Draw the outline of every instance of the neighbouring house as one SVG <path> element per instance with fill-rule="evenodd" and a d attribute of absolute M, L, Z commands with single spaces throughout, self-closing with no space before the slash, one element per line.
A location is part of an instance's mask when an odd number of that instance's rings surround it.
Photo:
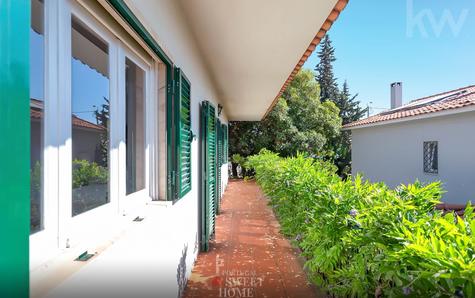
<path fill-rule="evenodd" d="M 97 150 L 101 139 L 101 135 L 107 132 L 107 130 L 104 126 L 90 122 L 75 115 L 72 115 L 71 124 L 72 128 L 72 132 L 77 138 L 78 146 L 75 147 L 76 150 L 72 152 L 72 159 L 87 160 L 90 162 L 100 162 L 100 154 Z M 43 102 L 35 99 L 30 99 L 30 109 L 31 133 L 30 131 L 31 138 L 30 142 L 31 146 L 30 159 L 32 169 L 36 163 L 41 163 L 42 153 L 42 123 L 44 117 L 43 106 Z M 96 144 L 96 147 L 86 146 L 82 149 L 82 145 L 91 144 Z"/>
<path fill-rule="evenodd" d="M 30 219 L 30 232 L 36 232 L 41 229 L 42 189 L 42 157 L 43 147 L 42 140 L 44 139 L 43 134 L 44 105 L 42 100 L 30 99 L 30 162 L 32 186 L 30 188 L 31 196 Z M 76 146 L 73 146 L 72 157 L 73 163 L 83 162 L 100 164 L 103 158 L 101 148 L 101 139 L 107 135 L 107 128 L 101 125 L 92 123 L 73 114 L 71 117 L 71 133 L 77 142 Z M 95 196 L 89 193 L 87 196 L 80 196 L 80 192 L 84 192 L 92 188 L 84 186 L 79 189 L 74 189 L 73 192 L 76 196 L 73 195 L 73 205 L 76 205 L 77 213 L 82 213 L 81 208 L 90 209 L 94 206 L 100 206 L 101 196 Z M 73 177 L 78 174 L 81 169 L 77 166 L 73 166 Z M 106 189 L 101 191 L 105 195 Z M 101 192 L 93 192 L 99 194 Z M 92 146 L 89 144 L 96 144 Z"/>
<path fill-rule="evenodd" d="M 232 120 L 260 120 L 265 116 L 345 7 L 348 0 L 253 1 L 179 0 L 2 0 L 0 23 L 0 129 L 3 139 L 0 143 L 2 162 L 0 169 L 0 297 L 176 297 L 181 295 L 198 253 L 212 249 L 215 219 L 228 179 L 228 122 Z"/>
<path fill-rule="evenodd" d="M 344 129 L 351 130 L 352 154 L 352 175 L 361 174 L 366 178 L 374 182 L 382 181 L 392 188 L 402 184 L 412 183 L 416 180 L 426 183 L 440 180 L 445 191 L 443 198 L 444 202 L 453 206 L 463 204 L 469 201 L 475 202 L 475 85 L 441 93 L 414 100 L 402 106 L 402 83 L 392 83 L 391 88 L 391 109 L 382 113 L 345 125 Z"/>

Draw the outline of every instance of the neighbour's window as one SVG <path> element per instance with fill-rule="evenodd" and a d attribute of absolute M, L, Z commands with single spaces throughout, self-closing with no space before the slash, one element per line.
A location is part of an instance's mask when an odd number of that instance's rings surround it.
<path fill-rule="evenodd" d="M 72 171 L 72 216 L 77 215 L 109 202 L 109 129 L 110 125 L 109 120 L 109 52 L 108 44 L 104 41 L 79 20 L 73 17 L 71 30 L 72 46 L 72 82 Z"/>
<path fill-rule="evenodd" d="M 44 74 L 45 70 L 44 59 L 44 5 L 43 1 L 37 0 L 32 0 L 31 5 L 30 51 L 30 143 L 30 209 L 30 234 L 43 230 L 43 148 L 44 138 L 43 134 L 44 112 Z"/>
<path fill-rule="evenodd" d="M 424 171 L 426 173 L 438 173 L 438 142 L 436 141 L 428 141 L 423 143 L 423 151 Z"/>
<path fill-rule="evenodd" d="M 145 72 L 132 61 L 126 58 L 126 109 L 126 195 L 136 192 L 145 188 L 145 102 Z"/>

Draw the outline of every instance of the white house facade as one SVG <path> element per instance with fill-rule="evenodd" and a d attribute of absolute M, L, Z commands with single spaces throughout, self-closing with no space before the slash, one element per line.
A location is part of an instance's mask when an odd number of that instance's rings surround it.
<path fill-rule="evenodd" d="M 469 201 L 475 202 L 475 132 L 475 87 L 471 86 L 412 101 L 406 105 L 394 108 L 388 111 L 347 125 L 344 129 L 351 129 L 352 155 L 352 175 L 360 174 L 371 181 L 376 182 L 385 182 L 389 187 L 394 188 L 401 184 L 408 184 L 418 180 L 425 183 L 440 181 L 444 190 L 443 201 L 449 204 L 465 204 Z"/>
<path fill-rule="evenodd" d="M 264 117 L 347 4 L 347 0 L 252 1 L 96 0 L 0 0 L 0 130 L 4 139 L 0 142 L 2 165 L 0 169 L 0 297 L 180 297 L 198 253 L 212 248 L 214 222 L 228 179 L 228 123 L 233 120 L 258 120 Z"/>

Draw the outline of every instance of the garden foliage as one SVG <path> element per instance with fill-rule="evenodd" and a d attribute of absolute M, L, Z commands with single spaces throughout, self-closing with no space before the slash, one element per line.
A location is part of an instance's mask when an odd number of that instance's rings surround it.
<path fill-rule="evenodd" d="M 86 160 L 82 160 L 74 159 L 73 162 L 73 188 L 77 188 L 93 184 L 106 184 L 108 181 L 108 172 L 106 168 L 101 166 L 94 162 L 90 162 Z"/>
<path fill-rule="evenodd" d="M 320 102 L 320 86 L 314 79 L 314 73 L 310 70 L 300 70 L 270 111 L 261 122 L 231 122 L 229 127 L 230 141 L 230 155 L 239 154 L 245 157 L 258 153 L 263 147 L 277 152 L 283 156 L 290 156 L 300 152 L 332 158 L 334 154 L 330 141 L 337 137 L 340 133 L 342 120 L 339 115 L 339 110 L 332 101 Z"/>
<path fill-rule="evenodd" d="M 282 232 L 296 241 L 307 261 L 306 266 L 313 282 L 330 294 L 339 297 L 397 297 L 401 296 L 418 297 L 475 297 L 475 233 L 475 217 L 472 206 L 467 206 L 463 219 L 451 213 L 444 215 L 435 208 L 441 197 L 442 191 L 439 183 L 424 185 L 418 182 L 392 190 L 382 183 L 370 183 L 357 176 L 343 181 L 335 173 L 337 168 L 329 163 L 300 155 L 293 157 L 283 158 L 265 149 L 259 155 L 251 156 L 247 165 L 255 169 L 257 181 L 269 198 L 281 224 Z"/>

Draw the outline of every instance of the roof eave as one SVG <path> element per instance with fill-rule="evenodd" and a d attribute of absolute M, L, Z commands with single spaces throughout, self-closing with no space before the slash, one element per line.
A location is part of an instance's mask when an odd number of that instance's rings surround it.
<path fill-rule="evenodd" d="M 339 0 L 335 5 L 333 9 L 310 44 L 307 49 L 303 54 L 299 61 L 296 65 L 293 70 L 284 83 L 279 92 L 269 107 L 266 111 L 262 119 L 264 119 L 274 107 L 278 100 L 300 70 L 309 57 L 315 50 L 320 42 L 340 15 L 340 14 L 348 4 L 349 0 Z"/>
<path fill-rule="evenodd" d="M 451 115 L 463 113 L 468 112 L 475 112 L 475 105 L 468 106 L 435 112 L 419 115 L 402 118 L 398 119 L 381 121 L 368 124 L 353 126 L 348 127 L 344 127 L 340 130 L 345 131 L 360 129 L 393 124 L 404 122 L 407 122 L 415 120 L 427 119 L 431 118 Z"/>

